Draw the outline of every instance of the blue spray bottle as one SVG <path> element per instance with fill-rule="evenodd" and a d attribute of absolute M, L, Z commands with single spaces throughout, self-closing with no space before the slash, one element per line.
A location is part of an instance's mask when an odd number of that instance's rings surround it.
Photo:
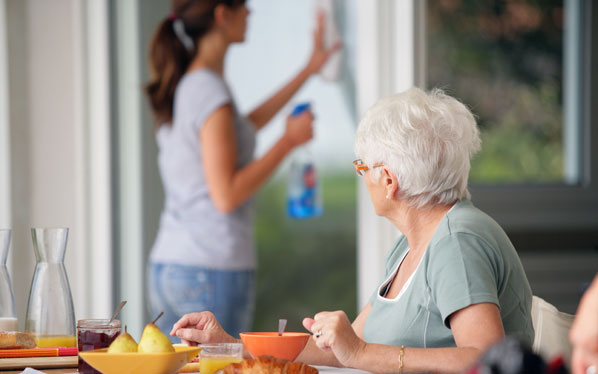
<path fill-rule="evenodd" d="M 287 187 L 287 213 L 290 218 L 301 219 L 313 218 L 319 216 L 323 213 L 321 193 L 315 166 L 311 154 L 306 144 L 295 151 L 292 158 Z M 291 116 L 297 116 L 311 108 L 310 103 L 301 103 L 293 109 Z"/>

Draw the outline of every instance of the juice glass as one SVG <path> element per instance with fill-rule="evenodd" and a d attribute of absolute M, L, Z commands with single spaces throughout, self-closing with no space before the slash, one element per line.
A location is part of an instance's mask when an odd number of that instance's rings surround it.
<path fill-rule="evenodd" d="M 201 374 L 212 374 L 216 371 L 226 366 L 231 363 L 237 363 L 241 362 L 243 354 L 243 344 L 239 343 L 222 343 L 218 344 L 213 344 L 199 345 L 203 349 L 200 353 L 200 370 Z"/>
<path fill-rule="evenodd" d="M 77 344 L 79 352 L 93 350 L 102 348 L 106 348 L 114 341 L 121 331 L 121 324 L 120 320 L 114 320 L 110 323 L 109 319 L 86 319 L 77 321 Z M 78 372 L 84 374 L 100 374 L 100 372 L 95 370 L 80 357 L 78 358 Z"/>
<path fill-rule="evenodd" d="M 77 347 L 76 341 L 76 337 L 67 335 L 39 335 L 34 337 L 37 347 Z"/>

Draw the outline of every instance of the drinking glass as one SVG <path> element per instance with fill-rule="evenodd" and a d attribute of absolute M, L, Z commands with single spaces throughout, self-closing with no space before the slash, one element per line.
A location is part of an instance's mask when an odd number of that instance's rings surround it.
<path fill-rule="evenodd" d="M 231 363 L 236 363 L 241 362 L 243 353 L 243 344 L 239 343 L 221 343 L 217 344 L 204 344 L 200 346 L 202 350 L 200 353 L 200 374 L 212 374 L 216 371 L 226 366 Z"/>

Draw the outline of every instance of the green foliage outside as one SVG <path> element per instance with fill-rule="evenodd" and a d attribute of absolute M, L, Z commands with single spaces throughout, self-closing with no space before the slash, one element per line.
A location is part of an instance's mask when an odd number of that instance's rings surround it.
<path fill-rule="evenodd" d="M 468 105 L 477 116 L 482 133 L 482 152 L 473 160 L 470 181 L 477 184 L 561 182 L 563 177 L 562 112 L 563 80 L 563 0 L 517 0 L 511 1 L 443 0 L 428 2 L 428 86 L 442 88 Z"/>
<path fill-rule="evenodd" d="M 324 213 L 319 218 L 304 220 L 289 219 L 286 214 L 286 181 L 282 178 L 276 178 L 260 191 L 256 200 L 256 209 L 258 257 L 256 308 L 253 329 L 257 331 L 276 331 L 279 317 L 288 319 L 287 331 L 304 331 L 301 322 L 304 317 L 312 317 L 315 313 L 326 310 L 345 310 L 351 320 L 355 318 L 357 301 L 356 290 L 356 179 L 354 173 L 347 175 L 327 175 L 321 177 L 320 182 L 322 186 Z"/>

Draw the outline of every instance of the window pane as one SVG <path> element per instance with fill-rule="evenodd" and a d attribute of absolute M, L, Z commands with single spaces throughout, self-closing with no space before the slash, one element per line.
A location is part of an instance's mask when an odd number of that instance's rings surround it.
<path fill-rule="evenodd" d="M 563 106 L 564 86 L 563 59 L 564 55 L 563 0 L 519 0 L 505 1 L 441 0 L 428 2 L 427 35 L 428 86 L 443 88 L 467 104 L 477 116 L 482 133 L 483 149 L 473 161 L 470 180 L 474 183 L 490 184 L 549 183 L 562 183 L 564 176 Z"/>
<path fill-rule="evenodd" d="M 304 317 L 312 317 L 315 313 L 326 310 L 345 310 L 351 320 L 355 318 L 356 302 L 356 203 L 355 174 L 321 175 L 320 182 L 323 188 L 323 215 L 318 218 L 305 220 L 291 219 L 286 216 L 285 208 L 286 200 L 286 181 L 282 178 L 275 180 L 261 191 L 256 202 L 257 214 L 257 239 L 259 254 L 259 266 L 257 274 L 257 300 L 254 324 L 254 331 L 272 331 L 277 327 L 278 318 L 288 318 L 287 331 L 304 331 L 301 322 Z"/>
<path fill-rule="evenodd" d="M 317 169 L 322 190 L 323 213 L 320 217 L 305 220 L 288 218 L 287 213 L 287 180 L 289 169 L 289 159 L 281 166 L 272 180 L 260 191 L 255 200 L 258 258 L 256 308 L 253 329 L 257 331 L 272 331 L 276 329 L 279 317 L 288 319 L 287 331 L 304 331 L 301 320 L 323 310 L 345 310 L 351 319 L 355 318 L 356 304 L 356 179 L 353 167 L 354 100 L 350 70 L 346 69 L 341 79 L 329 82 L 315 75 L 264 129 L 258 132 L 256 157 L 261 157 L 284 132 L 286 118 L 295 103 L 310 101 L 316 118 L 314 125 L 314 138 L 307 146 Z M 232 47 L 226 67 L 226 73 L 240 110 L 246 113 L 267 98 L 302 69 L 310 57 L 315 19 L 315 3 L 310 1 L 282 0 L 252 0 L 247 3 L 251 10 L 245 42 Z M 338 14 L 340 27 L 345 26 L 346 14 L 352 9 L 340 7 Z M 351 43 L 354 38 L 345 36 L 353 31 L 343 29 L 343 42 Z"/>

